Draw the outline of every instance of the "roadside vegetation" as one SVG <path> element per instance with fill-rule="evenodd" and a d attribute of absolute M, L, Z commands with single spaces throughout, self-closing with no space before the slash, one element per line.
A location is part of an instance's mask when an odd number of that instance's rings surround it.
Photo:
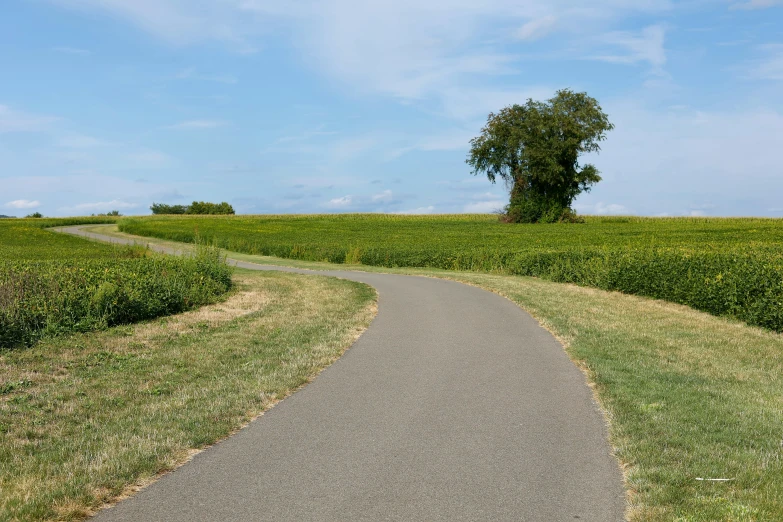
<path fill-rule="evenodd" d="M 211 244 L 237 252 L 303 260 L 391 267 L 422 267 L 528 276 L 667 300 L 720 316 L 728 316 L 776 331 L 783 331 L 783 220 L 739 218 L 675 218 L 587 217 L 584 224 L 519 225 L 499 223 L 495 216 L 477 215 L 396 216 L 392 215 L 312 215 L 304 216 L 174 217 L 127 218 L 119 221 L 120 230 L 134 234 L 191 243 L 198 235 Z"/>
<path fill-rule="evenodd" d="M 237 270 L 234 289 L 225 301 L 178 315 L 86 334 L 75 334 L 44 340 L 25 350 L 0 351 L 0 520 L 78 520 L 188 460 L 196 451 L 222 439 L 313 378 L 345 351 L 368 325 L 374 314 L 375 291 L 365 285 L 331 278 Z"/>
<path fill-rule="evenodd" d="M 629 518 L 634 521 L 770 521 L 783 519 L 783 433 L 783 335 L 725 318 L 719 318 L 672 303 L 526 277 L 445 270 L 361 266 L 360 270 L 441 277 L 473 284 L 508 297 L 529 312 L 562 341 L 573 360 L 584 370 L 610 422 L 610 440 L 625 471 L 630 504 Z M 353 268 L 349 266 L 229 253 L 231 259 L 320 270 Z M 746 225 L 763 226 L 767 221 L 722 220 L 725 244 L 753 234 Z M 150 243 L 181 247 L 183 245 L 153 238 Z M 722 236 L 714 228 L 703 233 L 709 237 Z M 672 233 L 671 243 L 685 239 Z M 110 229 L 104 233 L 127 237 Z M 773 241 L 770 229 L 763 233 Z"/>
<path fill-rule="evenodd" d="M 8 220 L 0 223 L 0 350 L 29 346 L 43 338 L 76 331 L 85 332 L 181 312 L 217 300 L 231 288 L 231 269 L 224 264 L 216 248 L 201 247 L 192 257 L 176 258 L 151 253 L 143 248 L 121 248 L 42 230 L 44 226 L 67 224 L 74 220 Z"/>

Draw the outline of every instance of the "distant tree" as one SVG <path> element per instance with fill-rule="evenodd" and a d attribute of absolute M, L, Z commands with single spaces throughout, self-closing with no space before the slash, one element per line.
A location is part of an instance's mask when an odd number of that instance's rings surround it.
<path fill-rule="evenodd" d="M 43 218 L 44 216 L 39 212 L 35 212 L 24 217 L 29 218 Z"/>
<path fill-rule="evenodd" d="M 186 214 L 188 210 L 188 207 L 184 205 L 170 205 L 159 203 L 153 203 L 150 208 L 153 214 Z"/>
<path fill-rule="evenodd" d="M 186 213 L 189 214 L 214 215 L 232 215 L 236 213 L 233 208 L 228 202 L 222 202 L 218 204 L 214 203 L 194 201 L 188 208 Z"/>
<path fill-rule="evenodd" d="M 0 215 L 0 219 L 14 219 L 15 217 L 16 216 Z"/>
<path fill-rule="evenodd" d="M 201 215 L 236 214 L 233 208 L 228 202 L 215 203 L 194 201 L 191 205 L 170 205 L 158 203 L 153 203 L 150 208 L 154 214 L 197 214 Z"/>
<path fill-rule="evenodd" d="M 472 167 L 474 175 L 485 174 L 493 184 L 499 176 L 511 187 L 510 201 L 505 210 L 505 220 L 512 222 L 553 222 L 578 220 L 571 207 L 575 198 L 601 180 L 598 170 L 591 164 L 579 165 L 580 154 L 600 151 L 599 142 L 606 140 L 606 132 L 614 128 L 596 100 L 585 93 L 577 93 L 565 88 L 545 102 L 529 100 L 523 105 L 513 105 L 503 108 L 498 114 L 490 113 L 480 136 L 470 140 L 471 147 L 466 163 Z"/>
<path fill-rule="evenodd" d="M 115 217 L 122 216 L 120 212 L 116 210 L 113 210 L 107 213 L 91 214 L 91 216 L 105 217 L 107 216 L 111 217 Z"/>

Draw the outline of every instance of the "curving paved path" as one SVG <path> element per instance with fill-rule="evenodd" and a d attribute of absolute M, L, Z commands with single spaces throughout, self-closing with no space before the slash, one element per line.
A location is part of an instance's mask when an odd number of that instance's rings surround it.
<path fill-rule="evenodd" d="M 319 375 L 315 381 L 282 402 L 235 435 L 200 454 L 189 463 L 130 498 L 94 517 L 99 521 L 395 521 L 553 521 L 580 520 L 618 522 L 624 519 L 625 502 L 621 471 L 610 453 L 604 422 L 581 372 L 573 365 L 558 342 L 514 303 L 484 290 L 449 281 L 429 278 L 344 271 L 317 272 L 370 284 L 379 291 L 379 313 L 369 329 L 343 357 Z M 309 273 L 315 272 L 235 262 L 242 268 Z M 63 231 L 113 242 L 127 241 L 88 233 L 74 226 Z"/>

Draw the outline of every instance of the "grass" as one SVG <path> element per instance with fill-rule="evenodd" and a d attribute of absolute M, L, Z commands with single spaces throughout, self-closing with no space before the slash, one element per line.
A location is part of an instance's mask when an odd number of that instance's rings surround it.
<path fill-rule="evenodd" d="M 185 462 L 194 452 L 226 436 L 316 376 L 319 371 L 339 357 L 369 323 L 374 313 L 375 291 L 364 285 L 330 278 L 238 271 L 232 295 L 224 302 L 156 321 L 113 328 L 105 331 L 44 340 L 33 347 L 0 354 L 0 520 L 78 520 Z"/>
<path fill-rule="evenodd" d="M 748 323 L 783 332 L 783 220 L 739 218 L 587 218 L 586 224 L 516 225 L 499 223 L 494 215 L 410 216 L 352 215 L 186 217 L 160 216 L 119 220 L 120 230 L 134 234 L 188 242 L 198 237 L 232 251 L 301 260 L 388 267 L 420 267 L 529 276 L 668 300 L 721 316 L 736 317 Z"/>
<path fill-rule="evenodd" d="M 783 335 L 728 319 L 715 317 L 678 304 L 525 277 L 425 269 L 357 267 L 228 253 L 232 259 L 313 269 L 358 269 L 375 272 L 394 272 L 447 278 L 471 284 L 504 295 L 528 311 L 563 342 L 571 358 L 584 370 L 610 422 L 610 440 L 625 470 L 630 504 L 629 518 L 634 521 L 783 521 Z M 701 481 L 697 478 L 729 478 L 728 482 Z M 172 244 L 163 240 L 145 240 L 153 244 Z M 109 228 L 107 233 L 128 237 Z"/>
<path fill-rule="evenodd" d="M 0 223 L 0 341 L 0 350 L 29 346 L 41 339 L 75 331 L 90 331 L 176 313 L 219 300 L 231 286 L 231 272 L 214 248 L 204 247 L 188 258 L 176 258 L 152 254 L 144 248 L 115 247 L 41 229 L 42 224 L 61 224 L 80 220 L 5 220 Z"/>

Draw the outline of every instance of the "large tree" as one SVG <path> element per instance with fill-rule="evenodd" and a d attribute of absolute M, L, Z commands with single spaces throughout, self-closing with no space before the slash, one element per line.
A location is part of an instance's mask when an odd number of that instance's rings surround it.
<path fill-rule="evenodd" d="M 473 175 L 485 174 L 493 184 L 500 177 L 511 187 L 510 202 L 506 210 L 507 220 L 515 222 L 550 222 L 564 220 L 574 215 L 570 207 L 576 196 L 601 180 L 598 170 L 591 164 L 579 165 L 580 154 L 600 151 L 599 143 L 606 138 L 606 132 L 614 128 L 596 100 L 585 93 L 577 93 L 566 89 L 558 91 L 554 97 L 544 102 L 529 100 L 523 105 L 513 105 L 503 108 L 498 114 L 490 113 L 481 135 L 471 140 L 471 149 L 466 161 L 473 169 Z"/>

